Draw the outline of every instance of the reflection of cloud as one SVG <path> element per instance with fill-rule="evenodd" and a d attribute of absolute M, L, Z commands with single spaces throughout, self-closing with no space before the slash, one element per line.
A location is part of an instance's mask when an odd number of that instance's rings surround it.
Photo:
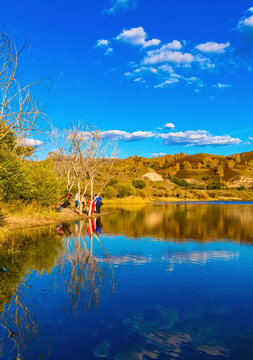
<path fill-rule="evenodd" d="M 180 355 L 181 351 L 181 347 L 185 344 L 191 342 L 191 336 L 187 334 L 181 333 L 168 334 L 161 332 L 157 332 L 155 333 L 151 333 L 147 335 L 147 342 L 153 345 L 155 345 L 162 348 L 165 353 L 169 356 L 173 358 L 178 358 Z"/>
<path fill-rule="evenodd" d="M 226 356 L 226 350 L 218 346 L 202 346 L 197 349 L 201 352 L 203 352 L 208 355 L 215 356 Z"/>
<path fill-rule="evenodd" d="M 136 265 L 140 265 L 144 264 L 149 263 L 153 260 L 151 259 L 153 258 L 149 257 L 134 255 L 128 255 L 124 256 L 114 256 L 110 257 L 110 263 L 114 265 L 126 265 L 131 264 Z M 103 262 L 107 261 L 107 259 L 96 257 L 96 260 L 99 262 Z"/>
<path fill-rule="evenodd" d="M 205 264 L 209 261 L 213 260 L 217 261 L 218 260 L 228 261 L 239 257 L 239 252 L 225 251 L 201 251 L 197 252 L 181 253 L 176 253 L 176 254 L 168 257 L 163 255 L 162 259 L 163 261 L 167 261 L 169 262 L 171 266 L 168 271 L 173 271 L 173 265 L 176 264 L 192 263 L 193 264 Z"/>

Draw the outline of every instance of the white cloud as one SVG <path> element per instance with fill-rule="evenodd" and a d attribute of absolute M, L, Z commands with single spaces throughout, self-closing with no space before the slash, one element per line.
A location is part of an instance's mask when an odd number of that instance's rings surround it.
<path fill-rule="evenodd" d="M 172 73 L 171 75 L 170 73 L 170 78 L 157 85 L 153 86 L 156 88 L 164 88 L 170 85 L 176 84 L 177 83 L 181 80 L 185 80 L 187 84 L 191 84 L 200 81 L 198 78 L 194 77 L 192 77 L 188 78 L 178 74 L 174 73 Z"/>
<path fill-rule="evenodd" d="M 189 64 L 193 62 L 194 61 L 194 57 L 192 54 L 188 53 L 183 53 L 179 51 L 173 51 L 163 46 L 159 49 L 148 51 L 147 56 L 143 59 L 142 63 L 146 65 L 151 64 L 155 64 L 164 63 L 169 62 L 167 63 L 184 64 Z"/>
<path fill-rule="evenodd" d="M 151 156 L 154 157 L 161 157 L 167 155 L 166 153 L 161 152 L 159 153 L 152 153 Z"/>
<path fill-rule="evenodd" d="M 158 134 L 155 138 L 161 139 L 164 144 L 169 145 L 183 145 L 202 146 L 206 146 L 210 145 L 214 146 L 221 145 L 229 145 L 238 144 L 242 141 L 238 138 L 233 138 L 228 135 L 222 136 L 215 136 L 211 134 L 205 130 L 200 130 L 192 131 L 194 130 L 189 130 L 184 132 L 176 132 L 165 134 Z"/>
<path fill-rule="evenodd" d="M 156 88 L 164 88 L 170 85 L 172 85 L 177 83 L 180 81 L 176 78 L 171 78 L 167 80 L 166 80 L 163 82 L 154 86 Z"/>
<path fill-rule="evenodd" d="M 229 47 L 230 45 L 230 43 L 229 42 L 225 43 L 209 42 L 205 42 L 207 43 L 200 44 L 195 48 L 204 53 L 213 53 L 220 54 L 225 52 L 225 49 Z"/>
<path fill-rule="evenodd" d="M 158 67 L 158 70 L 160 70 L 164 72 L 167 72 L 171 74 L 175 72 L 174 71 L 173 67 L 166 64 L 164 65 L 162 65 Z"/>
<path fill-rule="evenodd" d="M 105 56 L 110 55 L 113 53 L 113 49 L 114 48 L 110 47 L 110 41 L 106 39 L 101 39 L 97 40 L 97 41 L 95 46 L 99 48 L 101 48 L 105 50 L 104 54 Z"/>
<path fill-rule="evenodd" d="M 239 21 L 237 27 L 240 31 L 250 31 L 250 33 L 253 29 L 253 7 L 250 7 L 247 11 L 251 13 L 251 15 L 242 17 Z"/>
<path fill-rule="evenodd" d="M 138 141 L 154 137 L 156 134 L 154 132 L 150 131 L 138 131 L 131 133 L 125 131 L 117 130 L 109 130 L 107 131 L 102 131 L 101 134 L 103 138 L 113 140 L 118 140 L 131 142 L 132 141 Z"/>
<path fill-rule="evenodd" d="M 105 56 L 110 55 L 112 55 L 113 51 L 113 48 L 109 47 L 108 47 L 104 54 Z"/>
<path fill-rule="evenodd" d="M 219 84 L 214 84 L 213 87 L 216 88 L 221 89 L 230 88 L 233 86 L 231 84 L 227 84 L 217 83 Z"/>
<path fill-rule="evenodd" d="M 145 47 L 156 46 L 160 44 L 160 40 L 159 39 L 155 39 L 147 40 L 148 37 L 142 26 L 135 28 L 128 29 L 130 30 L 125 29 L 115 38 L 116 40 L 124 42 L 133 45 L 137 45 Z"/>
<path fill-rule="evenodd" d="M 164 126 L 165 129 L 174 129 L 175 128 L 175 124 L 171 123 L 166 123 Z"/>
<path fill-rule="evenodd" d="M 101 40 L 97 40 L 96 45 L 98 47 L 105 47 L 103 46 L 108 47 L 109 45 L 109 40 L 105 39 L 99 39 Z"/>
<path fill-rule="evenodd" d="M 22 140 L 22 145 L 27 146 L 38 147 L 44 144 L 43 143 L 42 141 L 31 138 L 27 138 Z"/>
<path fill-rule="evenodd" d="M 172 42 L 168 43 L 162 47 L 173 50 L 179 50 L 183 47 L 182 46 L 181 42 L 177 40 L 173 40 Z"/>
<path fill-rule="evenodd" d="M 130 9 L 134 9 L 136 6 L 136 1 L 134 0 L 111 0 L 111 2 L 112 6 L 104 10 L 104 13 L 111 14 L 115 14 L 119 11 L 125 11 Z"/>

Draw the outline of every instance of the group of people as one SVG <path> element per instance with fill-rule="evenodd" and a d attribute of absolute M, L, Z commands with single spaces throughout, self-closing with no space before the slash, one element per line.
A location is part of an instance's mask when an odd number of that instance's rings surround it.
<path fill-rule="evenodd" d="M 100 214 L 102 205 L 103 205 L 102 198 L 100 195 L 96 194 L 93 200 L 91 200 L 91 198 L 86 199 L 83 194 L 82 196 L 81 194 L 81 199 L 79 199 L 79 195 L 78 192 L 75 196 L 75 209 L 77 209 L 80 205 L 80 201 L 82 205 L 82 211 L 89 214 L 90 206 L 91 208 L 91 214 L 93 214 L 93 212 Z M 85 210 L 85 206 L 86 208 L 88 210 Z"/>
<path fill-rule="evenodd" d="M 56 206 L 57 211 L 62 211 L 63 208 L 67 208 L 71 206 L 74 197 L 74 206 L 76 211 L 80 206 L 80 202 L 81 204 L 82 212 L 88 214 L 93 214 L 93 212 L 100 214 L 101 212 L 101 208 L 103 204 L 102 197 L 98 194 L 97 193 L 92 201 L 91 198 L 85 198 L 84 194 L 83 196 L 82 194 L 80 198 L 78 193 L 76 193 L 75 198 L 71 192 L 67 192 L 64 201 L 60 196 L 58 199 L 58 203 L 57 208 Z M 91 213 L 90 210 L 90 206 L 91 208 Z"/>

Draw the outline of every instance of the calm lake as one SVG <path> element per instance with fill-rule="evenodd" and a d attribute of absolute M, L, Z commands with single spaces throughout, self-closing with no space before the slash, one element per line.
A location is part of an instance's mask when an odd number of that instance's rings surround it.
<path fill-rule="evenodd" d="M 129 206 L 102 210 L 111 213 L 94 221 L 83 221 L 29 230 L 18 231 L 9 235 L 0 247 L 0 347 L 0 359 L 54 360 L 112 359 L 118 360 L 145 359 L 216 359 L 253 360 L 253 203 L 184 203 Z"/>

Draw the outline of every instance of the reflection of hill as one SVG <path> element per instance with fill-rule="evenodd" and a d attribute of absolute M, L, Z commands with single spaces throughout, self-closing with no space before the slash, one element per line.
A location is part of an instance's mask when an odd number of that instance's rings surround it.
<path fill-rule="evenodd" d="M 121 210 L 119 212 L 104 218 L 103 219 L 104 232 L 116 234 L 123 234 L 129 237 L 137 238 L 142 236 L 149 237 L 172 239 L 183 241 L 186 239 L 192 239 L 200 241 L 209 241 L 222 238 L 226 238 L 232 240 L 246 242 L 253 242 L 253 229 L 252 225 L 253 219 L 253 205 L 219 205 L 201 204 L 197 204 L 177 204 L 155 205 L 149 205 L 145 207 L 140 211 Z"/>

